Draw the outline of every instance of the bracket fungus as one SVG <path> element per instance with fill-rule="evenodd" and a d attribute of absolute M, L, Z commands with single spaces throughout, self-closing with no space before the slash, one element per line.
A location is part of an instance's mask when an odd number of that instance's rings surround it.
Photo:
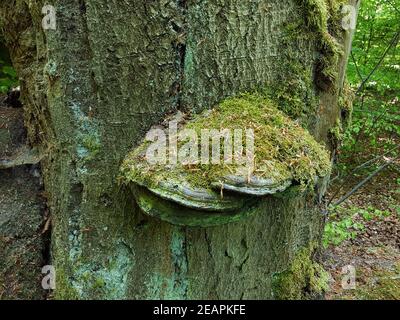
<path fill-rule="evenodd" d="M 313 138 L 307 130 L 279 110 L 275 103 L 262 94 L 243 94 L 237 97 L 227 99 L 211 110 L 205 111 L 188 119 L 172 120 L 167 128 L 158 127 L 149 131 L 144 142 L 127 155 L 121 167 L 122 181 L 130 187 L 140 208 L 147 214 L 178 225 L 199 226 L 211 226 L 236 221 L 251 214 L 262 197 L 283 192 L 291 186 L 299 185 L 304 189 L 315 184 L 316 180 L 329 174 L 331 166 L 329 152 Z"/>

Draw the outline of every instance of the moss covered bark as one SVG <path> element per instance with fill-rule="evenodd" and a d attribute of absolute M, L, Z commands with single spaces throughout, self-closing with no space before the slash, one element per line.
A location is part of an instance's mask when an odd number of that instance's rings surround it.
<path fill-rule="evenodd" d="M 57 8 L 57 30 L 42 31 L 41 25 L 43 1 L 14 0 L 0 3 L 0 23 L 22 82 L 26 121 L 31 142 L 39 146 L 45 157 L 42 163 L 53 223 L 52 252 L 59 288 L 56 292 L 56 298 L 103 298 L 107 299 L 126 298 L 182 299 L 195 298 L 273 298 L 272 283 L 273 275 L 287 269 L 299 250 L 320 239 L 323 221 L 316 192 L 287 194 L 281 197 L 267 197 L 262 200 L 257 213 L 245 221 L 212 228 L 177 227 L 143 215 L 136 205 L 130 191 L 120 187 L 117 180 L 121 163 L 128 151 L 139 143 L 148 129 L 175 110 L 190 110 L 196 112 L 211 108 L 225 98 L 258 88 L 273 87 L 278 103 L 287 115 L 303 123 L 319 142 L 328 141 L 327 134 L 340 114 L 335 90 L 331 91 L 332 81 L 325 82 L 321 72 L 320 30 L 307 27 L 309 13 L 298 1 L 172 1 L 56 0 L 52 3 Z"/>

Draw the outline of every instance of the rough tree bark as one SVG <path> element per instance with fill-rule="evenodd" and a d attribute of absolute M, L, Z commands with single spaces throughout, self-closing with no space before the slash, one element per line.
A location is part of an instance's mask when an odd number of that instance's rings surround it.
<path fill-rule="evenodd" d="M 63 0 L 45 1 L 6 0 L 0 3 L 0 24 L 21 82 L 26 124 L 31 144 L 39 147 L 44 158 L 41 162 L 52 220 L 52 260 L 57 272 L 56 298 L 212 299 L 283 298 L 304 297 L 311 285 L 310 273 L 319 274 L 312 260 L 319 243 L 324 219 L 322 198 L 327 180 L 319 181 L 313 191 L 263 198 L 255 215 L 237 223 L 207 228 L 196 228 L 176 226 L 145 216 L 137 207 L 130 191 L 118 184 L 121 162 L 128 152 L 139 143 L 149 128 L 177 110 L 197 112 L 210 108 L 225 98 L 261 87 L 269 88 L 288 116 L 299 120 L 319 142 L 325 143 L 332 152 L 335 148 L 334 133 L 346 113 L 339 103 L 348 50 L 338 54 L 330 41 L 335 37 L 339 49 L 351 43 L 351 33 L 340 28 L 340 9 L 337 2 L 328 0 L 176 1 Z M 56 7 L 57 30 L 42 30 L 42 5 L 50 3 Z M 296 275 L 293 266 L 298 256 L 305 262 Z M 293 277 L 300 280 L 291 288 L 287 287 Z"/>

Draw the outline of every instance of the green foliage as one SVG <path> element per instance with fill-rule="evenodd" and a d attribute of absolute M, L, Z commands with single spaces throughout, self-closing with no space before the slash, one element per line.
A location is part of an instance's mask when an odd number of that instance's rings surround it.
<path fill-rule="evenodd" d="M 0 93 L 4 93 L 8 91 L 9 89 L 18 85 L 18 81 L 16 72 L 12 66 L 8 65 L 0 58 Z"/>
<path fill-rule="evenodd" d="M 328 222 L 325 226 L 324 234 L 323 239 L 323 244 L 325 248 L 332 244 L 336 246 L 341 244 L 343 241 L 348 240 L 355 239 L 359 231 L 364 230 L 364 225 L 355 219 L 358 214 L 358 208 L 347 209 L 343 207 L 338 207 L 333 210 L 331 218 L 333 220 Z"/>
<path fill-rule="evenodd" d="M 385 210 L 383 211 L 375 208 L 371 206 L 370 206 L 366 209 L 361 209 L 360 208 L 359 213 L 363 218 L 364 220 L 369 221 L 376 219 L 380 220 L 391 215 L 391 214 L 389 211 Z"/>
<path fill-rule="evenodd" d="M 365 79 L 382 57 L 385 50 L 389 45 L 396 33 L 400 31 L 398 23 L 400 19 L 400 0 L 390 0 L 386 1 L 378 0 L 365 0 L 361 2 L 356 33 L 353 43 L 353 50 L 354 60 L 349 62 L 348 71 L 348 76 L 350 83 L 358 86 L 361 82 L 360 76 Z M 367 88 L 372 88 L 383 94 L 386 90 L 400 90 L 400 83 L 399 79 L 400 69 L 400 54 L 395 45 L 393 45 L 378 68 L 367 83 Z M 397 45 L 399 40 L 397 37 Z M 357 73 L 357 66 L 359 71 Z"/>
<path fill-rule="evenodd" d="M 364 148 L 366 144 L 373 149 L 384 147 L 387 150 L 395 146 L 396 142 L 386 137 L 400 136 L 400 122 L 399 101 L 395 96 L 389 94 L 385 97 L 369 92 L 364 96 L 362 103 L 359 100 L 355 106 L 364 108 L 362 109 L 355 109 L 352 124 L 347 131 L 344 137 L 343 153 L 351 155 L 359 152 Z"/>
<path fill-rule="evenodd" d="M 367 223 L 373 220 L 382 220 L 391 215 L 391 212 L 387 210 L 380 210 L 371 206 L 366 208 L 361 208 L 354 206 L 349 207 L 339 206 L 331 209 L 331 213 L 330 220 L 325 226 L 323 241 L 324 248 L 330 245 L 338 246 L 343 242 L 347 240 L 351 240 L 356 238 L 358 234 L 366 229 L 366 223 Z"/>
<path fill-rule="evenodd" d="M 355 37 L 353 43 L 352 56 L 349 62 L 347 78 L 354 91 L 358 91 L 355 99 L 351 125 L 348 126 L 343 138 L 343 144 L 341 149 L 338 170 L 340 176 L 345 176 L 355 167 L 378 155 L 384 155 L 390 158 L 398 155 L 399 149 L 394 148 L 399 145 L 400 133 L 400 102 L 399 98 L 400 86 L 400 56 L 398 48 L 400 37 L 400 29 L 398 23 L 400 19 L 400 0 L 383 1 L 379 0 L 363 0 L 361 4 Z M 356 172 L 361 175 L 365 175 L 375 170 L 381 161 L 376 161 Z M 359 154 L 369 155 L 367 159 Z"/>
<path fill-rule="evenodd" d="M 0 33 L 0 93 L 6 93 L 10 88 L 15 87 L 18 85 L 18 80 L 16 72 L 12 66 L 11 63 L 9 55 L 7 50 L 3 44 L 4 40 Z"/>

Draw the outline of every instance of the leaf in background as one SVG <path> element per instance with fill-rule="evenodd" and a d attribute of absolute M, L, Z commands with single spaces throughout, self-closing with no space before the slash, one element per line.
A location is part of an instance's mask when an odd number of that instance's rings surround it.
<path fill-rule="evenodd" d="M 4 66 L 2 69 L 2 73 L 11 77 L 12 78 L 16 78 L 17 75 L 15 69 L 13 67 L 9 66 Z"/>

